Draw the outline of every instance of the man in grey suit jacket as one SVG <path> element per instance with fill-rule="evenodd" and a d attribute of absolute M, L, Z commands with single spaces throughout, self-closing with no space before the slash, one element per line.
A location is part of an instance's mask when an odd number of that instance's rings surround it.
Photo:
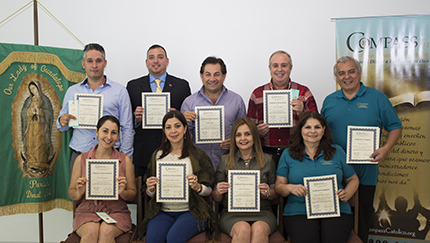
<path fill-rule="evenodd" d="M 144 175 L 152 154 L 161 144 L 162 134 L 162 129 L 142 129 L 141 125 L 143 112 L 141 92 L 156 92 L 157 86 L 155 79 L 160 79 L 160 87 L 163 92 L 170 92 L 171 109 L 179 110 L 185 98 L 191 94 L 189 84 L 186 80 L 178 78 L 168 74 L 166 71 L 169 61 L 166 50 L 162 46 L 155 44 L 148 48 L 147 55 L 146 64 L 149 74 L 145 76 L 129 81 L 127 85 L 127 88 L 131 101 L 134 119 L 134 128 L 135 128 L 133 161 L 135 169 L 135 173 L 136 177 Z"/>

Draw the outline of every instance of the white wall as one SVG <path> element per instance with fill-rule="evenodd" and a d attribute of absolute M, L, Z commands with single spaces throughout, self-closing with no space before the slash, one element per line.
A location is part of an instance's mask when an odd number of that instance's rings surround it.
<path fill-rule="evenodd" d="M 168 72 L 188 80 L 194 93 L 201 85 L 198 71 L 201 63 L 209 54 L 224 58 L 228 72 L 225 84 L 228 88 L 242 95 L 246 105 L 253 88 L 269 81 L 268 60 L 271 53 L 279 49 L 285 50 L 291 54 L 294 66 L 291 75 L 292 79 L 309 87 L 313 93 L 320 109 L 325 96 L 335 90 L 335 84 L 332 73 L 332 67 L 335 61 L 335 23 L 329 20 L 333 18 L 391 15 L 430 14 L 430 1 L 420 0 L 368 0 L 356 1 L 336 0 L 316 1 L 304 0 L 300 1 L 274 0 L 259 1 L 255 0 L 220 0 L 216 1 L 194 0 L 160 0 L 156 1 L 140 0 L 115 1 L 111 0 L 39 0 L 45 7 L 84 43 L 97 42 L 106 48 L 108 63 L 106 73 L 111 79 L 126 85 L 127 81 L 146 74 L 145 59 L 147 47 L 155 43 L 163 45 L 167 50 L 170 61 Z M 0 217 L 0 242 L 38 242 L 37 214 Z M 31 5 L 16 16 L 4 23 L 0 24 L 0 42 L 28 44 L 33 44 L 33 9 Z M 45 10 L 39 8 L 40 45 L 81 49 L 84 47 L 69 34 L 47 14 Z M 45 242 L 57 242 L 64 239 L 71 230 L 72 216 L 70 212 L 58 209 L 45 213 Z M 28 0 L 0 0 L 0 22 L 30 1 Z"/>

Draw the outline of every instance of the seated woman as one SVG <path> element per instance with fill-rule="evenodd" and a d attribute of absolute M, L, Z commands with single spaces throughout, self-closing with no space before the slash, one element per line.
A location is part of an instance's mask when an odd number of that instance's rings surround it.
<path fill-rule="evenodd" d="M 73 200 L 77 201 L 82 199 L 75 212 L 75 217 L 73 221 L 73 229 L 81 238 L 81 242 L 104 242 L 114 243 L 116 237 L 126 232 L 130 232 L 132 228 L 132 221 L 130 216 L 130 212 L 125 201 L 130 201 L 134 199 L 136 194 L 135 176 L 132 161 L 128 156 L 116 150 L 113 146 L 117 140 L 120 133 L 120 127 L 119 120 L 113 116 L 103 116 L 98 122 L 96 132 L 99 144 L 88 152 L 82 154 L 77 157 L 74 164 L 68 191 L 69 197 Z M 85 194 L 87 178 L 86 177 L 86 159 L 119 159 L 119 177 L 117 178 L 119 185 L 118 190 L 119 196 L 119 200 L 87 200 L 84 195 Z M 106 224 L 95 212 L 105 212 L 118 222 L 114 224 Z"/>
<path fill-rule="evenodd" d="M 213 227 L 214 223 L 213 212 L 212 207 L 207 203 L 203 197 L 211 194 L 214 181 L 214 170 L 211 161 L 205 152 L 201 149 L 194 147 L 185 117 L 178 111 L 174 110 L 168 112 L 164 117 L 162 123 L 163 137 L 163 141 L 161 145 L 153 154 L 145 176 L 146 180 L 146 185 L 143 189 L 150 198 L 143 222 L 139 231 L 141 238 L 146 230 L 146 241 L 151 243 L 164 242 L 185 242 L 194 236 L 203 231 L 208 227 Z M 159 181 L 156 175 L 157 162 L 186 162 L 189 174 L 185 176 L 189 185 L 189 197 L 187 203 L 182 203 L 166 202 L 162 203 L 156 202 L 156 186 Z"/>
<path fill-rule="evenodd" d="M 270 234 L 276 231 L 277 225 L 276 218 L 271 209 L 271 200 L 278 197 L 274 189 L 275 181 L 275 164 L 270 155 L 263 154 L 258 130 L 254 122 L 248 118 L 239 118 L 233 125 L 231 133 L 230 153 L 223 156 L 215 174 L 216 182 L 216 187 L 212 194 L 213 199 L 218 202 L 223 201 L 223 208 L 219 223 L 221 231 L 231 236 L 233 242 L 268 242 Z M 227 212 L 228 204 L 228 197 L 223 196 L 227 193 L 230 186 L 227 179 L 228 170 L 260 170 L 260 183 L 258 186 L 261 195 L 260 202 L 260 212 Z"/>
<path fill-rule="evenodd" d="M 359 181 L 352 166 L 346 163 L 346 157 L 345 153 L 340 146 L 332 144 L 332 137 L 331 132 L 324 119 L 320 114 L 315 111 L 306 111 L 300 118 L 296 127 L 290 137 L 290 145 L 288 149 L 284 150 L 279 162 L 275 189 L 280 196 L 288 196 L 288 200 L 284 211 L 284 228 L 295 243 L 306 243 L 310 242 L 317 243 L 347 242 L 353 226 L 353 221 L 351 209 L 347 202 L 353 195 L 358 187 Z M 308 193 L 303 181 L 303 177 L 311 177 L 329 175 L 336 174 L 338 190 L 336 193 L 340 200 L 340 206 L 341 216 L 329 218 L 307 219 L 305 197 Z M 346 185 L 345 189 L 341 184 L 342 180 Z"/>

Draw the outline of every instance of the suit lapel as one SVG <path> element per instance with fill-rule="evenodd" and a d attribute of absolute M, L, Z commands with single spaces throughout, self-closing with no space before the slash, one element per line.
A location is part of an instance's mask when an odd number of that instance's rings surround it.
<path fill-rule="evenodd" d="M 169 92 L 173 89 L 174 85 L 173 79 L 172 79 L 167 73 L 166 78 L 165 84 L 163 88 L 163 92 Z"/>
<path fill-rule="evenodd" d="M 141 84 L 142 90 L 145 92 L 152 92 L 150 85 L 149 76 L 148 74 L 147 76 L 143 77 L 143 82 Z"/>

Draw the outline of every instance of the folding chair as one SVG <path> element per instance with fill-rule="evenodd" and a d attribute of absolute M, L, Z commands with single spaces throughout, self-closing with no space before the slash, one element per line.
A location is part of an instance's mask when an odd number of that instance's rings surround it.
<path fill-rule="evenodd" d="M 358 189 L 353 196 L 348 200 L 348 202 L 353 210 L 354 218 L 354 227 L 347 242 L 348 243 L 363 243 L 359 237 L 358 236 L 358 223 L 359 209 L 358 204 L 359 206 L 359 200 Z"/>

